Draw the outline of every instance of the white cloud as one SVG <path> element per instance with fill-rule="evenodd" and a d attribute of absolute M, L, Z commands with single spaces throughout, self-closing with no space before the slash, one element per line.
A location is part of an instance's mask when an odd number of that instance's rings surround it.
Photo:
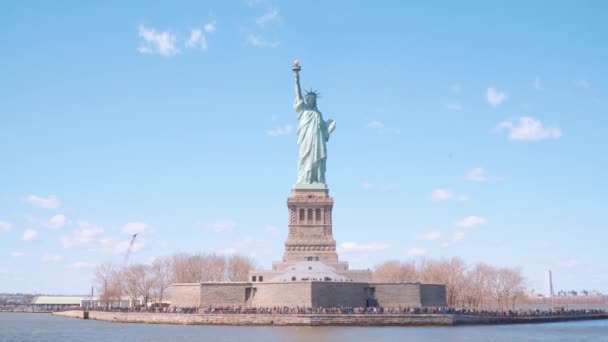
<path fill-rule="evenodd" d="M 476 216 L 469 216 L 465 218 L 456 222 L 455 225 L 458 227 L 470 228 L 473 227 L 480 225 L 484 225 L 488 223 L 488 221 L 484 218 Z"/>
<path fill-rule="evenodd" d="M 186 46 L 190 48 L 198 47 L 202 50 L 207 50 L 208 46 L 207 43 L 207 39 L 200 29 L 195 29 L 191 30 L 190 36 L 187 42 L 186 41 Z"/>
<path fill-rule="evenodd" d="M 369 122 L 367 126 L 371 128 L 382 128 L 384 127 L 384 123 L 383 122 L 374 120 L 374 121 Z"/>
<path fill-rule="evenodd" d="M 584 79 L 579 79 L 581 80 L 576 80 L 574 83 L 574 85 L 578 87 L 587 89 L 591 87 L 591 85 L 589 81 Z"/>
<path fill-rule="evenodd" d="M 536 90 L 540 90 L 542 88 L 541 84 L 541 80 L 540 77 L 537 76 L 534 81 L 533 85 Z"/>
<path fill-rule="evenodd" d="M 122 231 L 124 233 L 132 235 L 133 234 L 140 234 L 145 232 L 148 228 L 148 227 L 145 223 L 141 222 L 129 222 L 123 226 Z"/>
<path fill-rule="evenodd" d="M 446 107 L 450 110 L 458 111 L 462 110 L 463 107 L 462 106 L 460 103 L 456 103 L 457 102 L 453 103 L 448 103 Z"/>
<path fill-rule="evenodd" d="M 455 199 L 460 202 L 466 201 L 470 198 L 466 195 L 460 195 Z"/>
<path fill-rule="evenodd" d="M 573 268 L 578 266 L 582 263 L 576 259 L 569 259 L 560 263 L 561 266 L 567 268 Z"/>
<path fill-rule="evenodd" d="M 11 223 L 4 221 L 0 221 L 0 231 L 2 231 L 6 232 L 10 231 L 12 226 Z"/>
<path fill-rule="evenodd" d="M 80 221 L 78 224 L 80 229 L 73 231 L 71 235 L 63 236 L 59 239 L 62 244 L 64 248 L 79 247 L 89 246 L 95 243 L 95 239 L 99 236 L 104 233 L 104 229 L 99 227 L 94 226 L 89 223 L 85 221 Z"/>
<path fill-rule="evenodd" d="M 204 25 L 203 30 L 208 33 L 211 33 L 216 31 L 216 21 L 212 21 Z"/>
<path fill-rule="evenodd" d="M 361 185 L 362 188 L 366 190 L 372 189 L 374 186 L 374 184 L 367 182 L 363 182 Z"/>
<path fill-rule="evenodd" d="M 465 175 L 465 180 L 471 181 L 484 182 L 488 180 L 488 178 L 484 169 L 480 167 L 479 167 L 469 170 Z"/>
<path fill-rule="evenodd" d="M 460 241 L 464 239 L 465 233 L 461 231 L 456 231 L 458 232 L 454 232 L 452 236 L 452 240 L 453 242 Z"/>
<path fill-rule="evenodd" d="M 266 226 L 265 224 L 264 230 L 265 232 L 273 234 L 277 234 L 278 232 L 278 228 L 272 225 L 268 224 Z"/>
<path fill-rule="evenodd" d="M 486 98 L 489 104 L 493 106 L 497 106 L 504 102 L 507 99 L 508 95 L 504 92 L 500 92 L 494 88 L 493 87 L 489 87 L 486 91 Z"/>
<path fill-rule="evenodd" d="M 220 219 L 222 220 L 218 220 L 211 224 L 207 224 L 207 228 L 215 232 L 222 232 L 231 230 L 235 228 L 236 226 L 236 222 L 230 219 Z"/>
<path fill-rule="evenodd" d="M 41 257 L 41 261 L 45 263 L 52 262 L 58 262 L 63 260 L 63 256 L 59 255 L 44 255 Z"/>
<path fill-rule="evenodd" d="M 98 240 L 99 248 L 93 249 L 106 254 L 124 255 L 131 246 L 131 253 L 137 252 L 144 248 L 146 244 L 146 241 L 142 239 L 136 239 L 132 246 L 131 245 L 131 241 L 132 239 L 117 241 L 111 238 L 102 238 Z"/>
<path fill-rule="evenodd" d="M 202 29 L 192 29 L 189 38 L 186 42 L 186 48 L 198 48 L 202 50 L 207 50 L 208 46 L 207 34 L 213 33 L 216 29 L 215 21 L 213 21 L 204 25 Z"/>
<path fill-rule="evenodd" d="M 260 26 L 264 26 L 269 23 L 276 22 L 280 20 L 279 10 L 276 8 L 271 8 L 265 13 L 261 16 L 256 18 L 256 23 Z"/>
<path fill-rule="evenodd" d="M 13 257 L 21 257 L 25 256 L 25 253 L 16 251 L 15 252 L 11 252 L 11 254 L 9 254 Z"/>
<path fill-rule="evenodd" d="M 76 262 L 69 265 L 68 267 L 73 269 L 92 268 L 97 266 L 96 264 L 80 261 L 81 262 Z"/>
<path fill-rule="evenodd" d="M 265 133 L 269 136 L 283 136 L 290 135 L 292 131 L 293 127 L 292 125 L 288 124 L 286 124 L 286 125 L 269 130 Z"/>
<path fill-rule="evenodd" d="M 443 201 L 451 199 L 453 195 L 450 190 L 442 189 L 434 189 L 431 194 L 431 198 L 435 201 Z"/>
<path fill-rule="evenodd" d="M 176 36 L 168 31 L 160 32 L 157 33 L 155 29 L 146 27 L 141 24 L 138 28 L 138 34 L 143 40 L 143 41 L 138 48 L 139 53 L 150 54 L 159 54 L 166 57 L 180 53 L 176 46 Z"/>
<path fill-rule="evenodd" d="M 419 241 L 420 240 L 435 241 L 440 239 L 442 235 L 441 234 L 439 231 L 431 231 L 431 232 L 424 234 L 418 236 Z"/>
<path fill-rule="evenodd" d="M 411 248 L 407 250 L 408 257 L 409 256 L 421 256 L 426 254 L 427 252 L 427 250 L 422 248 Z"/>
<path fill-rule="evenodd" d="M 269 47 L 274 48 L 279 46 L 279 42 L 278 41 L 270 42 L 266 40 L 263 36 L 255 34 L 249 34 L 246 41 L 247 44 L 256 47 Z"/>
<path fill-rule="evenodd" d="M 354 242 L 345 242 L 339 245 L 340 251 L 345 252 L 373 252 L 386 249 L 390 247 L 388 244 L 381 243 L 377 243 L 361 244 Z"/>
<path fill-rule="evenodd" d="M 216 250 L 217 253 L 220 254 L 230 255 L 235 254 L 238 252 L 236 248 L 232 247 L 228 247 L 230 248 L 227 248 Z"/>
<path fill-rule="evenodd" d="M 28 228 L 29 229 L 25 229 L 22 236 L 22 240 L 27 241 L 29 241 L 35 239 L 38 235 L 37 231 L 36 231 L 32 229 Z"/>
<path fill-rule="evenodd" d="M 60 202 L 58 198 L 54 196 L 44 197 L 42 197 L 34 195 L 30 195 L 25 198 L 25 201 L 33 205 L 49 209 L 55 209 L 60 207 Z"/>
<path fill-rule="evenodd" d="M 544 126 L 540 121 L 531 117 L 520 117 L 517 122 L 509 120 L 501 122 L 497 127 L 498 132 L 504 129 L 509 130 L 509 140 L 535 141 L 545 139 L 557 139 L 561 137 L 562 133 L 560 128 L 555 126 L 548 127 Z"/>
<path fill-rule="evenodd" d="M 61 228 L 65 225 L 66 221 L 66 217 L 62 214 L 57 214 L 49 219 L 44 225 L 49 228 L 53 229 L 57 229 Z"/>

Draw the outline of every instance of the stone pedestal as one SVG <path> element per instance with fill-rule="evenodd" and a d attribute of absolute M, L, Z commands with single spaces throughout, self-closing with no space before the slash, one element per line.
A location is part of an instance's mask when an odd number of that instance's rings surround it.
<path fill-rule="evenodd" d="M 314 261 L 337 262 L 336 243 L 332 231 L 332 217 L 333 199 L 328 194 L 328 188 L 324 185 L 295 185 L 287 202 L 289 213 L 289 231 L 283 258 L 283 262 L 296 262 L 309 260 Z"/>

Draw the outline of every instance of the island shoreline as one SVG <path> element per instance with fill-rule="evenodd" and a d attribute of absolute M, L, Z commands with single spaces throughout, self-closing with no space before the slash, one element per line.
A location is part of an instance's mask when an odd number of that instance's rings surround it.
<path fill-rule="evenodd" d="M 360 326 L 364 327 L 375 326 L 452 326 L 475 325 L 496 325 L 542 323 L 588 320 L 608 319 L 608 314 L 599 314 L 564 316 L 510 317 L 475 316 L 447 314 L 393 314 L 361 315 L 351 314 L 347 315 L 331 314 L 200 314 L 117 312 L 72 310 L 51 313 L 56 316 L 84 319 L 89 319 L 120 323 L 164 324 L 181 325 L 253 326 Z"/>

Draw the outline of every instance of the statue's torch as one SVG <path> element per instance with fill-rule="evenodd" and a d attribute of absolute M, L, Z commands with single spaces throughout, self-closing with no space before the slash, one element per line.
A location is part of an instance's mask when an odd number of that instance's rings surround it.
<path fill-rule="evenodd" d="M 299 60 L 296 59 L 294 62 L 292 69 L 295 73 L 298 73 L 301 69 L 300 65 Z"/>

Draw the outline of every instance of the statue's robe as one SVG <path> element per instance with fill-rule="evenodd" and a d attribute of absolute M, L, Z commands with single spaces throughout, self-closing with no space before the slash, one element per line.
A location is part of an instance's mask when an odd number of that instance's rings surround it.
<path fill-rule="evenodd" d="M 308 184 L 325 183 L 325 176 L 327 152 L 326 143 L 333 128 L 332 120 L 324 121 L 321 112 L 309 105 L 301 99 L 296 99 L 294 106 L 297 113 L 298 123 L 297 134 L 298 132 L 298 141 L 299 155 L 297 184 Z"/>

